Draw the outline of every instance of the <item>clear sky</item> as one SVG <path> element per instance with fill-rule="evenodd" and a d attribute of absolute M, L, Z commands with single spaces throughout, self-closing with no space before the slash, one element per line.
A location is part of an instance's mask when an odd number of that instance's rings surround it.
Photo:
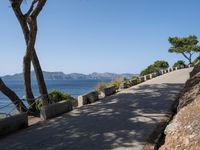
<path fill-rule="evenodd" d="M 197 35 L 200 39 L 200 8 L 200 0 L 58 0 L 48 0 L 47 4 L 38 19 L 39 28 L 36 48 L 43 70 L 48 71 L 62 71 L 66 73 L 78 72 L 79 73 L 105 72 L 124 73 L 138 73 L 144 68 L 158 59 L 163 59 L 172 64 L 179 59 L 184 59 L 181 55 L 172 54 L 168 52 L 169 45 L 168 40 L 168 36 L 187 36 L 191 34 Z M 1 0 L 0 9 L 0 75 L 12 74 L 17 73 L 22 71 L 22 60 L 25 53 L 25 45 L 21 30 L 12 10 L 9 5 L 9 0 Z M 31 0 L 27 0 L 28 4 L 24 3 L 23 7 L 27 7 Z"/>

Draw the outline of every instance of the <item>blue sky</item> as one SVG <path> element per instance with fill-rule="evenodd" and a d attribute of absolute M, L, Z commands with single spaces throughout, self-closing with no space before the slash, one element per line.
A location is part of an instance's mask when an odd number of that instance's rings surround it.
<path fill-rule="evenodd" d="M 200 39 L 200 21 L 199 17 L 200 11 L 199 7 L 200 5 L 200 0 L 110 0 L 49 0 L 47 4 L 38 19 L 39 28 L 36 48 L 43 70 L 50 71 L 62 71 L 66 73 L 78 72 L 81 73 L 104 72 L 125 73 L 138 73 L 144 68 L 156 60 L 161 59 L 167 60 L 171 64 L 180 59 L 184 58 L 180 55 L 168 53 L 169 44 L 168 41 L 168 36 L 180 36 L 197 35 Z M 0 7 L 0 16 L 1 20 L 0 27 L 0 75 L 13 74 L 22 71 L 22 61 L 25 50 L 25 46 L 23 36 L 21 30 L 12 10 L 9 6 L 9 0 L 2 0 Z M 28 0 L 28 4 L 24 3 L 23 8 L 27 7 L 30 1 Z"/>

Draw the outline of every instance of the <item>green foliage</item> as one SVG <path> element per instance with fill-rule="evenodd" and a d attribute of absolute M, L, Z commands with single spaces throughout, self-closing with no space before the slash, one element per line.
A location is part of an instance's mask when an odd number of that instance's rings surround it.
<path fill-rule="evenodd" d="M 169 40 L 169 42 L 172 46 L 168 51 L 172 53 L 176 53 L 181 54 L 188 60 L 190 64 L 192 63 L 191 59 L 192 59 L 193 52 L 199 52 L 200 50 L 200 46 L 197 45 L 199 41 L 198 41 L 196 36 L 194 35 L 186 37 L 179 38 L 181 37 L 169 37 L 168 42 Z"/>
<path fill-rule="evenodd" d="M 142 76 L 153 73 L 159 71 L 159 68 L 153 65 L 149 65 L 147 68 L 142 71 L 141 71 L 140 75 Z"/>
<path fill-rule="evenodd" d="M 50 91 L 48 95 L 50 103 L 56 103 L 63 100 L 72 100 L 72 102 L 75 101 L 75 97 L 74 99 L 70 94 L 62 92 L 58 90 L 54 90 L 56 89 L 52 90 L 51 93 Z M 38 100 L 36 103 L 36 108 L 38 109 L 42 107 L 42 103 L 41 100 Z"/>
<path fill-rule="evenodd" d="M 169 66 L 168 62 L 163 60 L 158 60 L 154 62 L 154 66 L 160 69 L 167 69 Z"/>
<path fill-rule="evenodd" d="M 54 89 L 55 90 L 53 90 L 48 94 L 50 102 L 53 103 L 54 103 L 64 100 L 74 100 L 74 99 L 70 94 L 59 91 Z"/>
<path fill-rule="evenodd" d="M 131 81 L 127 79 L 125 79 L 123 83 L 125 84 L 127 88 L 131 87 L 132 85 L 131 86 Z"/>
<path fill-rule="evenodd" d="M 142 71 L 141 71 L 140 75 L 142 76 L 156 72 L 157 72 L 161 69 L 165 69 L 169 67 L 169 65 L 167 61 L 162 60 L 158 60 L 153 63 L 153 64 L 148 66 L 147 68 Z"/>
<path fill-rule="evenodd" d="M 192 63 L 193 65 L 197 64 L 200 60 L 200 56 L 198 56 Z"/>
<path fill-rule="evenodd" d="M 182 60 L 178 60 L 178 61 L 174 63 L 173 68 L 177 67 L 180 68 L 182 67 L 180 66 L 186 66 L 184 61 Z"/>
<path fill-rule="evenodd" d="M 133 80 L 138 79 L 138 76 L 133 75 L 131 78 Z"/>
<path fill-rule="evenodd" d="M 140 81 L 138 76 L 133 76 L 132 75 L 131 80 L 136 80 L 137 85 L 138 84 L 142 82 Z"/>

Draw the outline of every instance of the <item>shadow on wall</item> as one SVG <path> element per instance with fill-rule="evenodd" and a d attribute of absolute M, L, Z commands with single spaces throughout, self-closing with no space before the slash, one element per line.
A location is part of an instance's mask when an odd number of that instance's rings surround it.
<path fill-rule="evenodd" d="M 107 98 L 94 104 L 82 107 L 62 116 L 32 127 L 11 135 L 3 139 L 0 143 L 0 147 L 5 147 L 8 149 L 45 149 L 58 150 L 64 149 L 77 150 L 79 149 L 84 150 L 97 150 L 110 149 L 124 147 L 129 148 L 138 146 L 138 143 L 145 144 L 148 137 L 149 131 L 155 129 L 159 121 L 159 114 L 169 113 L 169 108 L 173 103 L 177 94 L 183 86 L 183 84 L 156 84 L 152 85 L 141 85 L 137 91 L 134 87 L 131 89 L 133 93 L 121 93 Z M 4 142 L 5 141 L 10 142 L 11 144 Z"/>

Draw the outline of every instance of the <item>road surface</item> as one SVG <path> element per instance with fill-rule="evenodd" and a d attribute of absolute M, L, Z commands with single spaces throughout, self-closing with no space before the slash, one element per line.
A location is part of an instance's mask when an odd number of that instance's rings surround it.
<path fill-rule="evenodd" d="M 102 150 L 106 149 L 121 150 L 141 150 L 149 137 L 156 128 L 165 115 L 170 112 L 170 108 L 174 101 L 177 94 L 183 87 L 185 82 L 189 77 L 189 73 L 193 68 L 188 68 L 169 73 L 155 78 L 133 87 L 122 91 L 114 95 L 92 104 L 76 109 L 69 113 L 64 114 L 64 115 L 36 125 L 12 134 L 0 139 L 0 149 L 3 150 Z"/>

